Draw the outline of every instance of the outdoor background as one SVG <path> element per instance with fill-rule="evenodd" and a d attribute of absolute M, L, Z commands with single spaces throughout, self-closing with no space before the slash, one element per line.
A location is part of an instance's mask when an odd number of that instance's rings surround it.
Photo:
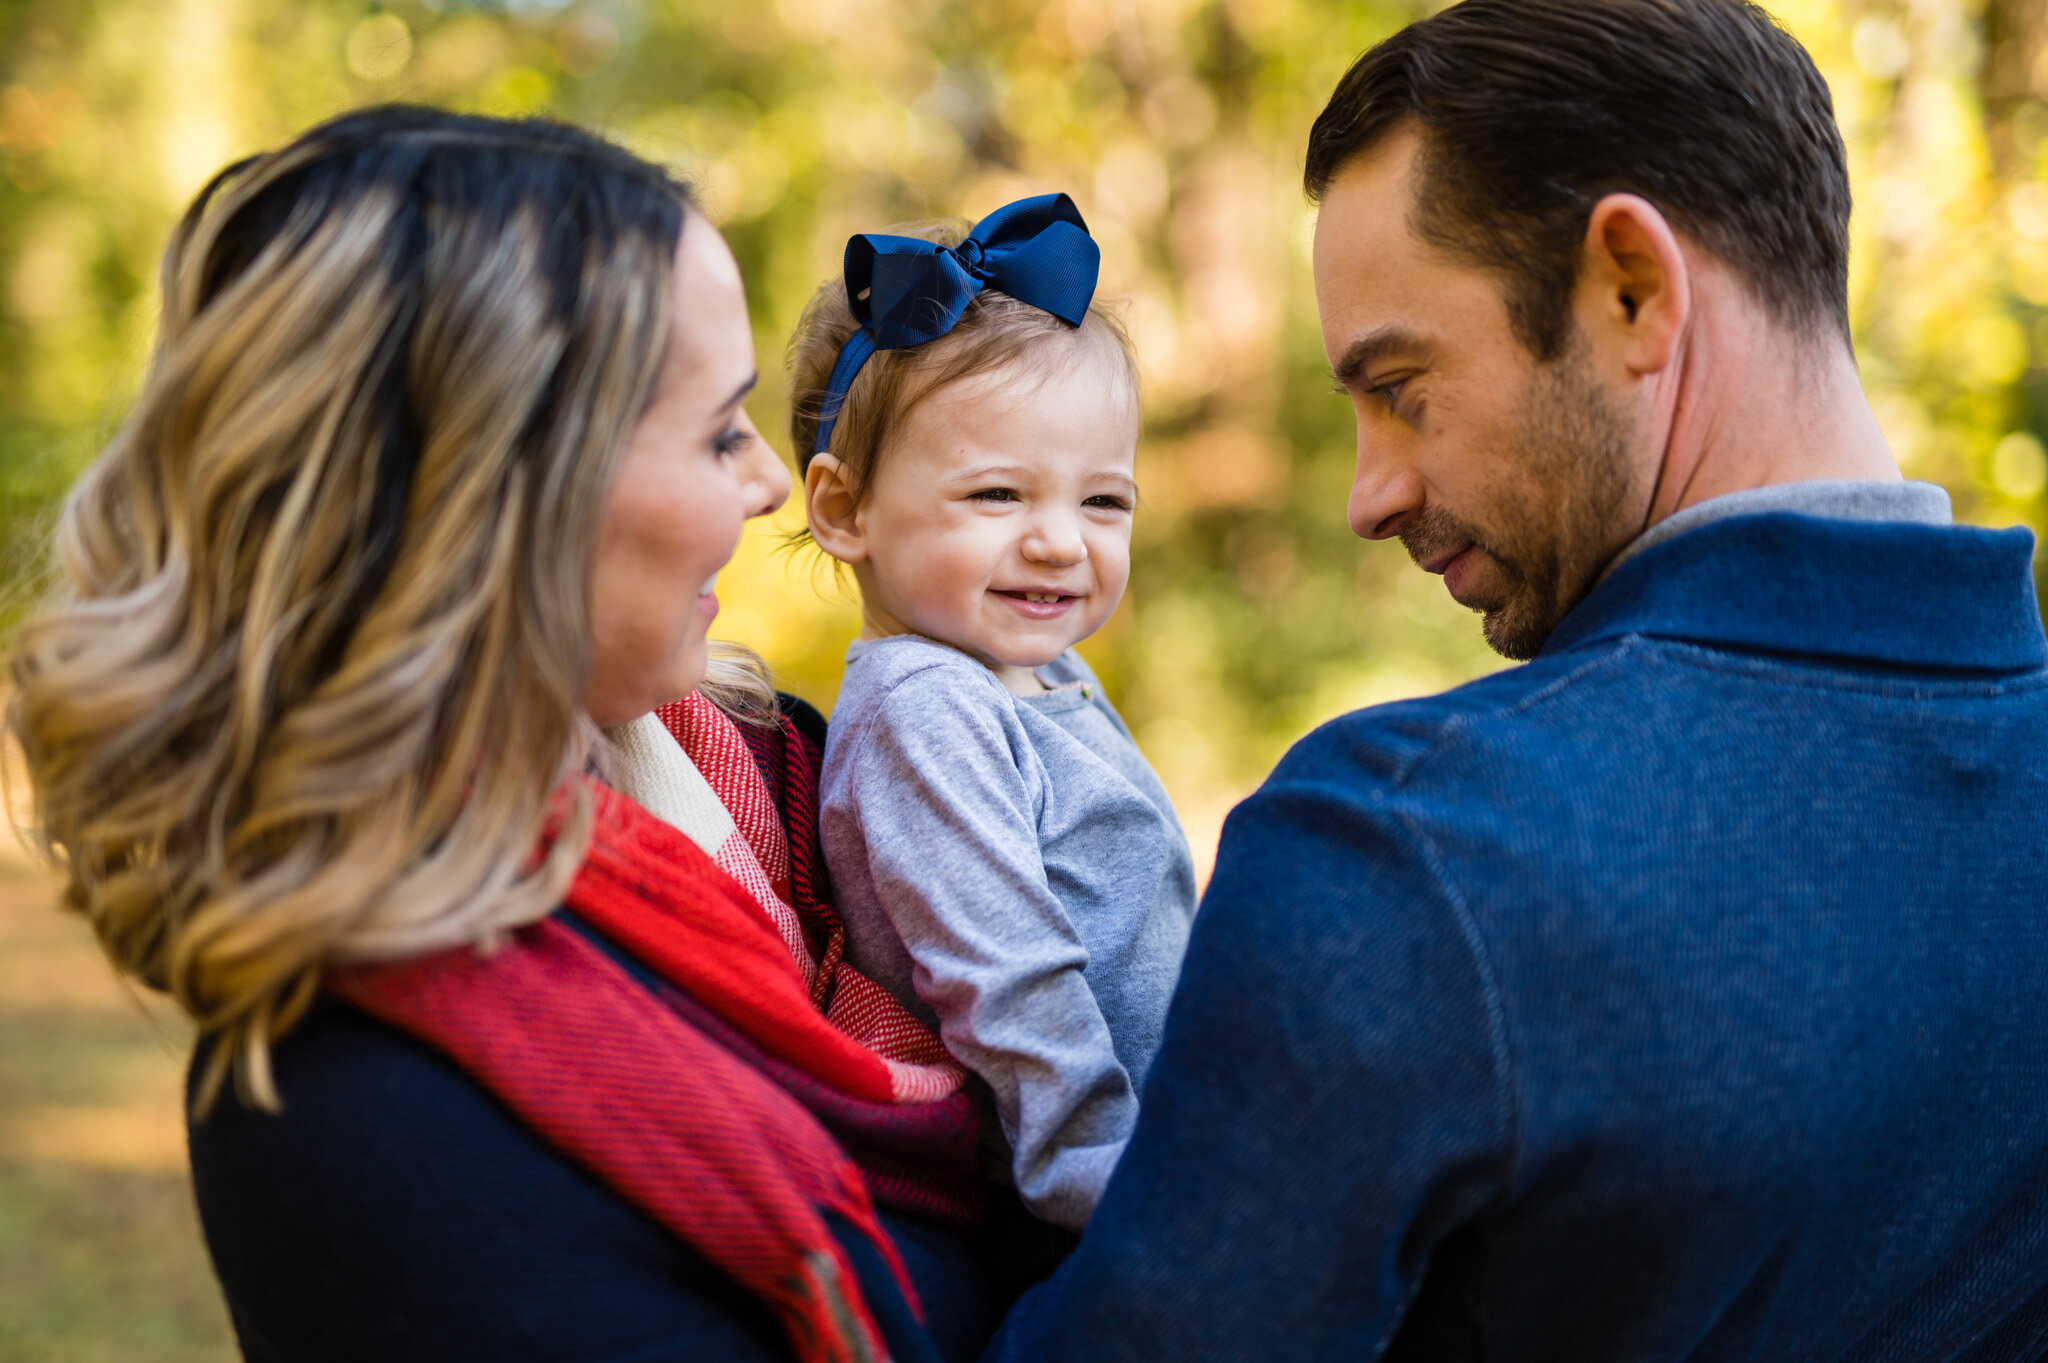
<path fill-rule="evenodd" d="M 1126 300 L 1147 386 L 1132 590 L 1110 626 L 1086 649 L 1174 793 L 1205 867 L 1222 817 L 1298 735 L 1344 709 L 1444 687 L 1494 666 L 1471 619 L 1394 546 L 1357 543 L 1343 523 L 1352 452 L 1349 406 L 1329 391 L 1306 264 L 1312 218 L 1298 191 L 1301 145 L 1322 99 L 1357 52 L 1435 5 L 1394 0 L 506 0 L 500 5 L 442 0 L 0 0 L 0 638 L 31 596 L 52 506 L 122 414 L 148 349 L 157 253 L 180 207 L 219 166 L 349 106 L 402 98 L 500 114 L 545 113 L 592 125 L 693 177 L 747 273 L 765 378 L 753 414 L 786 445 L 779 361 L 790 326 L 853 232 L 946 213 L 975 217 L 1018 195 L 1059 189 L 1074 195 L 1104 248 L 1103 297 Z M 1871 398 L 1907 474 L 1944 483 L 1966 520 L 2040 526 L 2048 510 L 2048 20 L 2042 0 L 1784 0 L 1774 7 L 1827 74 L 1850 146 L 1856 197 L 1852 291 L 1859 355 Z M 185 1032 L 105 972 L 82 926 L 54 911 L 48 879 L 0 834 L 0 1360 L 222 1360 L 232 1349 L 190 1211 L 176 1109 Z M 829 708 L 855 611 L 815 562 L 777 549 L 788 515 L 751 532 L 721 584 L 720 632 L 763 650 L 788 686 Z"/>

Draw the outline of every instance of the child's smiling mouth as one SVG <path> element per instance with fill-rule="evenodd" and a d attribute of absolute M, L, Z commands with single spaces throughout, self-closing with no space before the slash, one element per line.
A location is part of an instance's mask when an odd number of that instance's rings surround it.
<path fill-rule="evenodd" d="M 1074 595 L 1050 592 L 992 589 L 995 595 L 1002 597 L 1013 607 L 1026 616 L 1036 619 L 1053 619 L 1066 613 L 1080 597 Z"/>

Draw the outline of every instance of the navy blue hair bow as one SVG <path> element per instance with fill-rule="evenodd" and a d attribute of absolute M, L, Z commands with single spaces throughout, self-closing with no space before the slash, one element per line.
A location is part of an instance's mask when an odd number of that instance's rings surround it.
<path fill-rule="evenodd" d="M 919 345 L 947 334 L 983 288 L 992 288 L 1079 326 L 1085 317 L 1097 282 L 1100 254 L 1071 198 L 1061 192 L 1009 203 L 981 220 L 957 247 L 894 235 L 862 234 L 849 239 L 843 263 L 849 303 L 860 328 L 843 346 L 827 383 L 812 454 L 825 452 L 848 387 L 875 351 Z"/>

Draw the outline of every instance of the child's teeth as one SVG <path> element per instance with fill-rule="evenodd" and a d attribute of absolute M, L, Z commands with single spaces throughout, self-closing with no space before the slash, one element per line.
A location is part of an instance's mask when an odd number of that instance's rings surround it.
<path fill-rule="evenodd" d="M 700 595 L 706 595 L 710 594 L 714 591 L 716 584 L 718 575 L 715 571 L 705 583 L 700 590 Z"/>

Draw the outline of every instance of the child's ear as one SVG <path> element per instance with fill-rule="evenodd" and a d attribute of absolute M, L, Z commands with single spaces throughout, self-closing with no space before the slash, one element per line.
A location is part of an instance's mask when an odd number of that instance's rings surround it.
<path fill-rule="evenodd" d="M 812 538 L 826 553 L 843 562 L 853 564 L 865 560 L 866 550 L 854 486 L 844 465 L 829 453 L 818 453 L 813 456 L 805 472 L 805 509 Z"/>

